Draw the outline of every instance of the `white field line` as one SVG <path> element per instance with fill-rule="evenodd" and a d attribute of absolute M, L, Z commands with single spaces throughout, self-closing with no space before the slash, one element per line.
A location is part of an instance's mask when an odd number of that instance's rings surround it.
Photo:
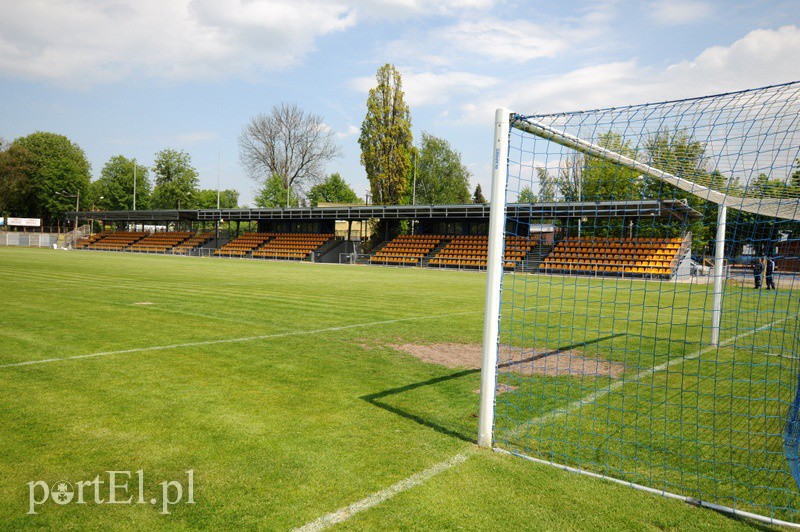
<path fill-rule="evenodd" d="M 467 451 L 438 464 L 424 471 L 411 476 L 383 490 L 377 492 L 357 502 L 325 515 L 301 527 L 295 529 L 295 532 L 317 532 L 347 520 L 355 514 L 373 507 L 391 498 L 397 494 L 410 489 L 423 483 L 434 476 L 463 462 L 476 451 Z M 571 403 L 566 408 L 554 410 L 539 418 L 529 421 L 526 425 L 530 425 L 566 414 L 573 410 L 607 395 L 625 384 L 638 381 L 657 372 L 665 370 L 675 365 L 697 358 L 718 347 L 710 346 L 688 356 L 666 362 L 660 365 L 641 372 L 632 378 L 624 381 L 618 381 L 590 395 Z M 794 316 L 789 316 L 720 342 L 719 347 L 733 343 L 737 340 L 754 334 L 778 324 Z"/>
<path fill-rule="evenodd" d="M 637 382 L 649 376 L 685 362 L 696 359 L 707 353 L 735 342 L 740 339 L 747 337 L 772 327 L 797 316 L 793 315 L 779 319 L 755 329 L 740 334 L 720 342 L 718 347 L 711 345 L 697 351 L 693 354 L 671 360 L 659 365 L 641 372 L 630 378 L 623 378 L 586 396 L 572 402 L 565 407 L 553 410 L 539 417 L 530 420 L 509 433 L 510 438 L 516 437 L 523 431 L 534 425 L 563 416 L 588 404 L 592 403 L 626 385 Z"/>
<path fill-rule="evenodd" d="M 466 461 L 466 460 L 477 451 L 471 449 L 456 455 L 445 461 L 436 464 L 425 470 L 410 476 L 388 487 L 350 505 L 324 515 L 317 519 L 293 530 L 296 532 L 317 532 L 347 520 L 356 514 L 371 508 L 399 494 L 424 483 L 433 477 Z"/>
<path fill-rule="evenodd" d="M 471 314 L 482 313 L 482 311 L 474 311 L 472 312 L 464 312 L 412 317 L 370 322 L 303 331 L 297 331 L 245 337 L 202 341 L 165 345 L 93 353 L 66 357 L 35 360 L 4 364 L 0 365 L 0 369 L 56 362 L 114 355 L 175 349 L 181 348 L 245 342 L 295 336 L 312 335 L 323 333 L 340 331 L 357 328 L 368 327 L 411 321 L 415 321 Z"/>

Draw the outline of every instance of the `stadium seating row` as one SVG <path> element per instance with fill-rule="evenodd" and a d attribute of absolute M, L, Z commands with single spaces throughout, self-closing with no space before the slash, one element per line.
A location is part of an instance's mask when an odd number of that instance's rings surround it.
<path fill-rule="evenodd" d="M 273 237 L 274 233 L 245 233 L 234 239 L 228 242 L 213 253 L 218 256 L 234 256 L 243 257 L 249 254 L 269 239 Z"/>
<path fill-rule="evenodd" d="M 76 242 L 75 247 L 77 249 L 86 249 L 92 244 L 102 239 L 111 234 L 111 231 L 106 230 L 80 239 Z"/>
<path fill-rule="evenodd" d="M 168 252 L 180 244 L 183 251 L 190 249 L 205 242 L 213 236 L 209 233 L 202 233 L 193 236 L 192 232 L 178 231 L 160 232 L 152 233 L 133 231 L 118 231 L 114 232 L 106 230 L 82 239 L 75 245 L 76 249 L 85 249 L 115 251 L 121 251 L 125 250 L 138 252 L 161 253 Z"/>
<path fill-rule="evenodd" d="M 136 252 L 159 253 L 163 253 L 180 244 L 192 236 L 191 232 L 173 231 L 171 232 L 161 232 L 149 234 L 140 240 L 133 243 L 130 247 L 130 251 Z"/>
<path fill-rule="evenodd" d="M 439 235 L 400 235 L 387 243 L 370 258 L 370 263 L 377 264 L 416 265 L 421 263 L 425 257 L 441 244 L 444 237 Z"/>
<path fill-rule="evenodd" d="M 277 234 L 251 254 L 254 258 L 262 258 L 304 260 L 309 258 L 311 254 L 327 242 L 334 238 L 335 234 L 299 233 L 289 233 L 285 234 Z"/>
<path fill-rule="evenodd" d="M 214 237 L 214 233 L 205 232 L 201 232 L 189 238 L 185 241 L 172 249 L 172 252 L 178 254 L 184 254 L 188 253 L 192 250 L 205 244 Z"/>
<path fill-rule="evenodd" d="M 567 238 L 558 243 L 540 266 L 540 270 L 547 272 L 621 274 L 630 274 L 656 276 L 671 276 L 677 267 L 683 240 L 679 238 L 606 238 L 592 237 L 587 239 Z"/>
<path fill-rule="evenodd" d="M 111 251 L 122 251 L 149 234 L 145 232 L 132 232 L 121 231 L 110 233 L 88 245 L 87 249 Z"/>
<path fill-rule="evenodd" d="M 539 269 L 544 272 L 592 273 L 597 274 L 632 274 L 650 276 L 671 276 L 675 271 L 684 241 L 680 238 L 607 238 L 593 237 L 581 239 L 570 237 L 559 242 L 540 264 Z M 487 266 L 488 237 L 484 235 L 401 235 L 388 242 L 369 258 L 371 264 L 422 265 L 428 257 L 427 264 L 438 267 L 483 268 Z M 318 249 L 334 238 L 335 234 L 270 232 L 266 233 L 245 233 L 227 243 L 214 253 L 219 256 L 306 260 Z M 193 233 L 182 231 L 151 233 L 132 231 L 104 231 L 79 242 L 76 247 L 90 249 L 118 251 L 124 250 L 160 253 L 169 252 L 184 253 L 213 239 L 213 233 Z M 527 237 L 507 236 L 505 242 L 504 267 L 513 269 L 526 260 L 537 242 Z"/>
<path fill-rule="evenodd" d="M 452 238 L 446 246 L 428 263 L 433 266 L 443 267 L 474 268 L 483 268 L 487 267 L 488 247 L 488 237 L 480 235 L 460 235 Z M 529 252 L 536 244 L 531 238 L 516 236 L 506 236 L 505 243 L 504 267 L 513 268 L 520 262 L 525 260 Z"/>

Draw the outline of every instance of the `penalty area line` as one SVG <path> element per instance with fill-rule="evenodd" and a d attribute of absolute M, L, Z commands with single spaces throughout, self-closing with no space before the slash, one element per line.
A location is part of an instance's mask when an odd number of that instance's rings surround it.
<path fill-rule="evenodd" d="M 300 527 L 294 529 L 294 532 L 316 532 L 346 521 L 356 514 L 372 508 L 397 495 L 424 483 L 439 474 L 465 462 L 471 456 L 476 453 L 476 449 L 471 449 L 456 455 L 425 470 L 410 476 L 384 489 L 374 493 L 350 505 L 324 515 L 319 518 Z"/>
<path fill-rule="evenodd" d="M 358 328 L 377 326 L 403 322 L 442 318 L 480 313 L 483 311 L 471 311 L 436 315 L 420 316 L 362 323 L 311 330 L 287 332 L 245 337 L 191 342 L 111 351 L 107 351 L 66 357 L 35 360 L 4 364 L 0 364 L 0 369 L 58 362 L 124 354 L 148 352 L 193 347 L 246 342 L 295 336 L 312 335 Z"/>

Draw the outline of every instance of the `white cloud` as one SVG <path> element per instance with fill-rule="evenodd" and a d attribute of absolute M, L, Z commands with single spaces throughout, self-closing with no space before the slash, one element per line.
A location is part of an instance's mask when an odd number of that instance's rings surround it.
<path fill-rule="evenodd" d="M 706 49 L 691 61 L 683 61 L 661 69 L 641 65 L 637 60 L 613 62 L 578 69 L 556 76 L 523 80 L 514 84 L 515 90 L 501 93 L 494 91 L 462 106 L 462 121 L 474 123 L 489 123 L 497 107 L 503 106 L 524 114 L 545 113 L 606 107 L 700 96 L 758 87 L 800 79 L 800 33 L 797 26 L 787 26 L 774 30 L 755 30 L 729 46 L 717 46 Z"/>
<path fill-rule="evenodd" d="M 471 95 L 493 87 L 499 82 L 496 78 L 464 72 L 448 72 L 440 73 L 424 72 L 416 73 L 411 71 L 404 75 L 404 85 L 408 101 L 413 106 L 437 105 L 448 102 L 454 95 Z"/>
<path fill-rule="evenodd" d="M 356 19 L 354 9 L 320 0 L 124 0 L 120 2 L 85 0 L 66 0 L 59 2 L 44 0 L 0 3 L 0 72 L 31 79 L 49 79 L 65 83 L 89 85 L 94 83 L 121 79 L 135 72 L 158 78 L 197 79 L 219 78 L 231 73 L 247 75 L 255 71 L 277 69 L 295 64 L 314 48 L 314 41 L 321 36 L 354 26 Z"/>
<path fill-rule="evenodd" d="M 706 20 L 714 14 L 714 8 L 709 2 L 688 0 L 657 0 L 652 2 L 648 6 L 651 20 L 658 24 L 670 26 L 689 24 Z"/>
<path fill-rule="evenodd" d="M 336 133 L 336 138 L 342 139 L 352 137 L 358 135 L 360 132 L 360 127 L 353 125 L 349 125 L 345 131 L 340 131 Z"/>
<path fill-rule="evenodd" d="M 407 17 L 450 16 L 492 8 L 496 0 L 110 0 L 26 0 L 25 2 L 0 2 L 0 73 L 35 80 L 50 80 L 63 84 L 83 86 L 124 79 L 134 74 L 159 79 L 221 79 L 231 75 L 244 77 L 297 65 L 315 49 L 318 38 L 354 27 L 363 18 L 397 21 Z"/>
<path fill-rule="evenodd" d="M 715 87 L 730 90 L 747 88 L 762 85 L 792 81 L 800 79 L 800 28 L 793 25 L 782 27 L 776 30 L 754 30 L 741 39 L 728 46 L 715 46 L 705 50 L 693 60 L 681 62 L 668 68 L 664 76 L 678 84 L 699 89 Z"/>
<path fill-rule="evenodd" d="M 567 42 L 544 27 L 524 20 L 511 21 L 489 20 L 463 21 L 437 32 L 439 38 L 458 50 L 487 57 L 496 60 L 522 63 L 538 58 L 554 56 L 566 47 Z"/>
<path fill-rule="evenodd" d="M 492 77 L 464 72 L 417 72 L 410 68 L 397 67 L 401 73 L 406 102 L 412 107 L 442 104 L 457 96 L 472 95 L 493 87 L 497 84 L 498 80 Z M 350 84 L 353 89 L 365 93 L 375 86 L 376 80 L 370 77 L 352 79 Z"/>
<path fill-rule="evenodd" d="M 177 135 L 176 140 L 181 144 L 192 144 L 200 142 L 204 142 L 217 139 L 218 138 L 218 134 L 212 132 L 204 131 L 195 131 Z"/>
<path fill-rule="evenodd" d="M 495 4 L 495 0 L 351 0 L 347 3 L 354 7 L 361 16 L 394 20 L 400 17 L 407 17 L 423 15 L 456 15 L 471 10 L 487 10 Z"/>
<path fill-rule="evenodd" d="M 460 65 L 489 60 L 497 64 L 526 64 L 540 59 L 560 57 L 571 51 L 597 47 L 598 37 L 607 33 L 614 10 L 605 2 L 596 2 L 588 9 L 577 11 L 574 17 L 563 18 L 541 17 L 533 21 L 523 18 L 503 19 L 490 16 L 475 16 L 463 15 L 449 25 L 440 25 L 428 30 L 411 29 L 401 38 L 391 42 L 385 48 L 385 54 L 405 61 L 409 57 L 415 57 L 416 63 L 454 70 Z"/>

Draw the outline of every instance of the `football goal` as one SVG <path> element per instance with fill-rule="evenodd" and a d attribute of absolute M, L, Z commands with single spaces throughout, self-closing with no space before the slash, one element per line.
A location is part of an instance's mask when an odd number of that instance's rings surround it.
<path fill-rule="evenodd" d="M 771 87 L 690 99 L 586 111 L 530 116 L 499 108 L 496 117 L 479 434 L 480 445 L 694 503 L 777 524 L 800 524 L 800 365 L 799 294 L 794 290 L 800 267 L 800 81 Z M 513 236 L 529 236 L 535 225 L 544 252 L 521 268 L 508 269 L 504 259 Z"/>

